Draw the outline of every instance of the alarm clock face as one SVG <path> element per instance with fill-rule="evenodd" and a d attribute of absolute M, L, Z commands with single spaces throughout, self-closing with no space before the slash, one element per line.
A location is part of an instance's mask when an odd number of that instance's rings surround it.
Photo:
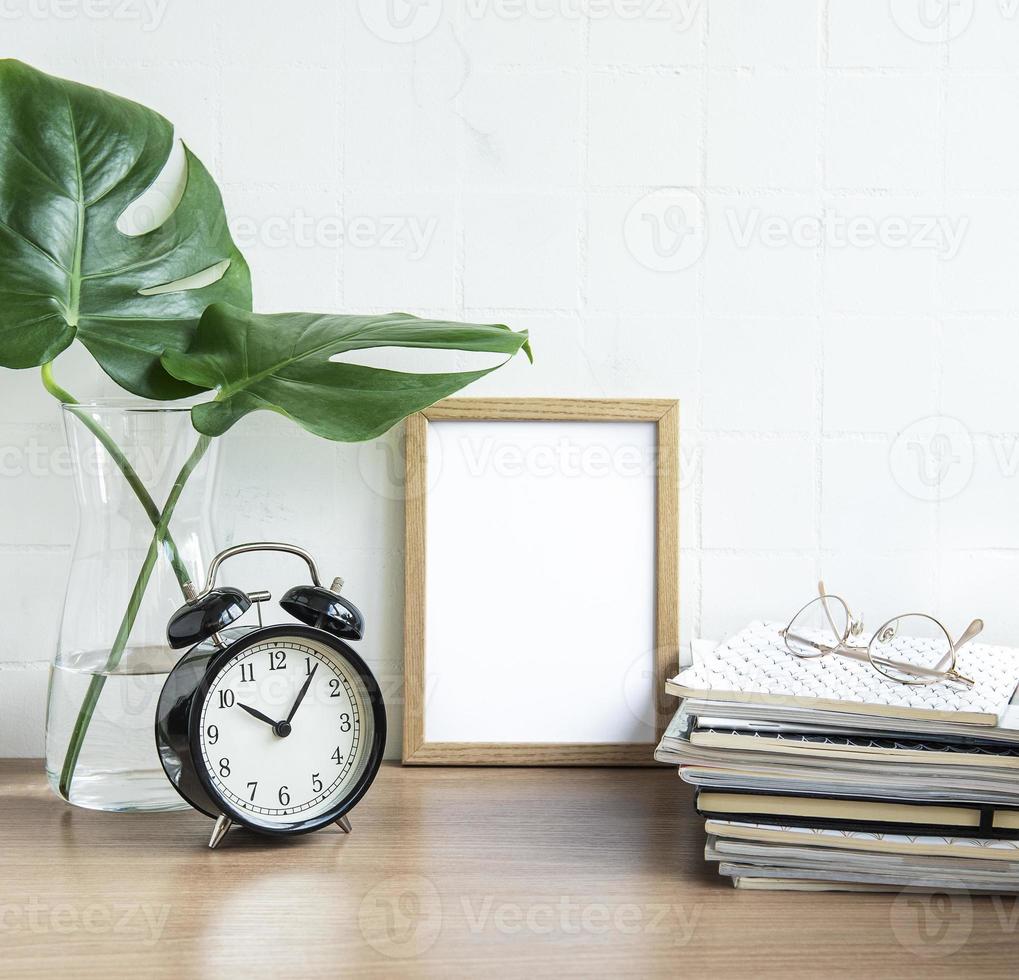
<path fill-rule="evenodd" d="M 338 818 L 360 798 L 378 771 L 385 737 L 385 715 L 377 685 L 362 661 L 344 644 L 317 630 L 286 627 L 259 628 L 227 648 L 200 688 L 192 712 L 192 753 L 204 787 L 228 816 L 261 830 L 284 832 L 314 829 Z"/>

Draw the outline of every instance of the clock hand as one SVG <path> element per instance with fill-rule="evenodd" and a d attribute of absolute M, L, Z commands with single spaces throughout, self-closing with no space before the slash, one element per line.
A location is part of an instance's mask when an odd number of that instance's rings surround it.
<path fill-rule="evenodd" d="M 276 722 L 261 712 L 240 702 L 237 702 L 237 706 L 256 718 L 275 728 Z"/>
<path fill-rule="evenodd" d="M 289 714 L 286 719 L 287 723 L 291 722 L 307 692 L 318 667 L 318 663 L 316 663 L 301 689 L 293 705 Z"/>

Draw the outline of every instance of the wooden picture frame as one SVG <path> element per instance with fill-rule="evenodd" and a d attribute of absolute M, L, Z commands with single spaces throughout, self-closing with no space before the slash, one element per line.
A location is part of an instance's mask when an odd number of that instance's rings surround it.
<path fill-rule="evenodd" d="M 406 429 L 406 545 L 405 684 L 403 764 L 446 765 L 652 765 L 652 751 L 676 707 L 665 693 L 665 680 L 678 670 L 679 547 L 678 542 L 679 454 L 679 402 L 657 399 L 595 400 L 584 399 L 458 398 L 446 400 L 408 418 Z M 652 477 L 654 484 L 654 624 L 653 681 L 655 742 L 598 743 L 426 741 L 426 630 L 427 582 L 426 519 L 428 508 L 428 449 L 429 425 L 446 420 L 473 421 L 654 422 L 657 460 Z"/>

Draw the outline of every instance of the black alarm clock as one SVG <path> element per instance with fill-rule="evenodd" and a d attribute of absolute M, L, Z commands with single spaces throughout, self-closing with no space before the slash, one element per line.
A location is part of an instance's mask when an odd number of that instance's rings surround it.
<path fill-rule="evenodd" d="M 355 606 L 339 594 L 343 580 L 323 588 L 312 556 L 299 547 L 278 543 L 249 543 L 225 550 L 212 559 L 204 591 L 194 594 L 170 619 L 166 635 L 172 649 L 190 648 L 168 675 L 158 703 L 155 729 L 156 745 L 165 773 L 179 794 L 193 807 L 217 821 L 208 846 L 216 848 L 234 822 L 260 834 L 279 836 L 301 835 L 336 823 L 346 834 L 351 828 L 347 814 L 368 790 L 380 767 L 386 739 L 386 713 L 381 691 L 369 668 L 347 643 L 364 637 L 364 618 Z M 247 593 L 232 587 L 214 587 L 221 563 L 239 554 L 275 550 L 303 558 L 311 574 L 311 584 L 292 587 L 280 600 L 281 607 L 299 622 L 261 626 L 261 603 L 272 598 L 267 592 Z M 259 613 L 259 626 L 231 627 L 255 602 Z"/>

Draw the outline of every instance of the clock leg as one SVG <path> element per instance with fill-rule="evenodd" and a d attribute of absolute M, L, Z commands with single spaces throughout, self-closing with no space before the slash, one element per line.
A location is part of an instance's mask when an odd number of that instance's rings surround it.
<path fill-rule="evenodd" d="M 220 844 L 231 826 L 231 821 L 226 815 L 221 815 L 217 820 L 211 835 L 208 845 L 209 848 L 214 849 Z"/>
<path fill-rule="evenodd" d="M 339 818 L 336 823 L 345 834 L 351 833 L 351 824 L 349 818 L 345 815 Z"/>

